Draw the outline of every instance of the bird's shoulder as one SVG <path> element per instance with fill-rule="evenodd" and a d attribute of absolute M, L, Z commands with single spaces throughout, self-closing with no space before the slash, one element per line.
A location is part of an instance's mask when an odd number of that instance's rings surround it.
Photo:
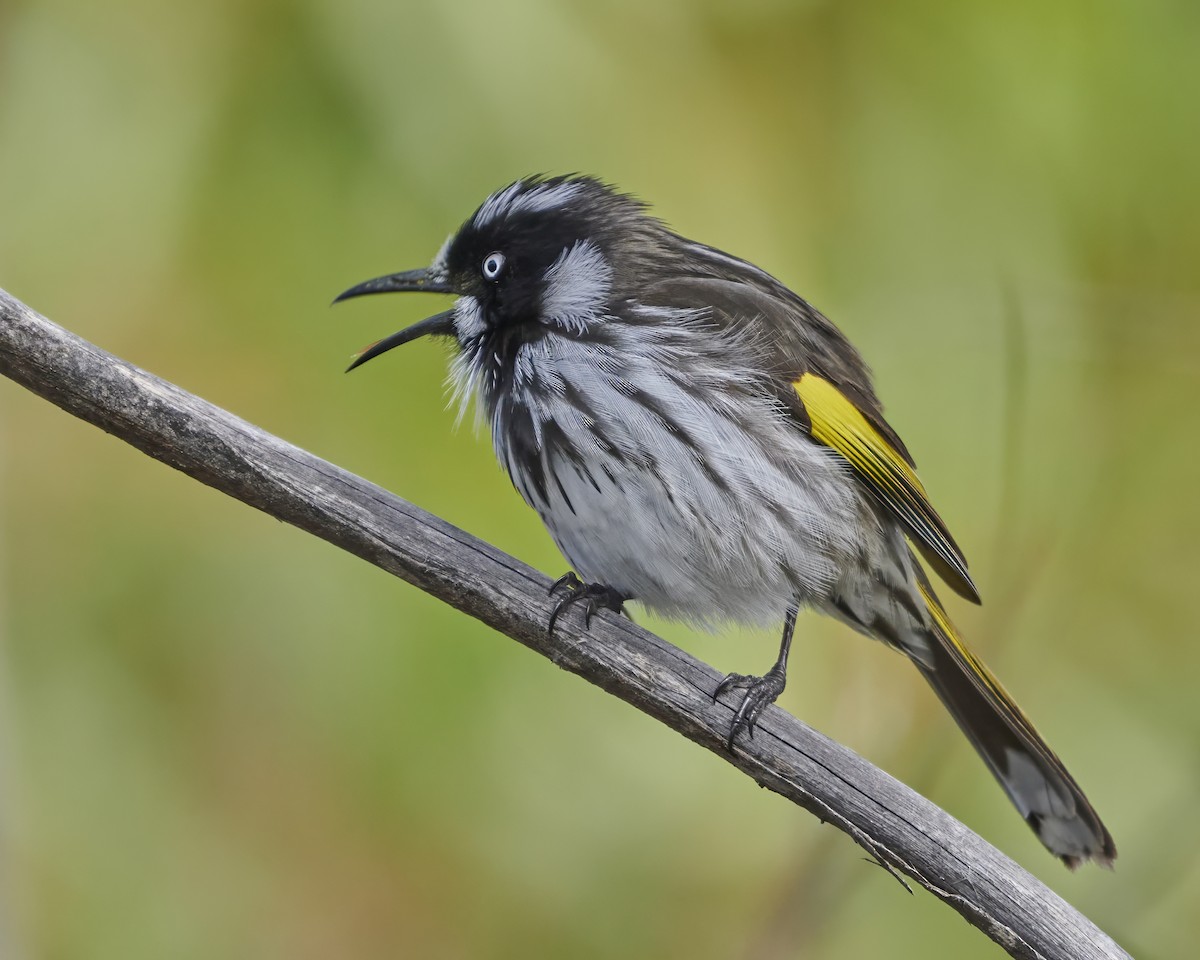
<path fill-rule="evenodd" d="M 978 593 L 970 577 L 964 556 L 929 500 L 906 446 L 885 418 L 867 364 L 842 332 L 818 310 L 766 273 L 733 260 L 729 276 L 716 273 L 680 274 L 645 284 L 646 305 L 686 311 L 726 335 L 748 339 L 753 347 L 745 355 L 757 357 L 761 369 L 755 372 L 766 379 L 778 400 L 814 440 L 834 450 L 846 460 L 864 486 L 900 523 L 928 561 L 957 593 L 978 603 Z"/>
<path fill-rule="evenodd" d="M 776 385 L 780 398 L 807 427 L 811 427 L 808 414 L 793 387 L 807 374 L 813 374 L 834 385 L 910 467 L 915 465 L 902 439 L 884 418 L 883 406 L 875 392 L 869 367 L 842 331 L 812 305 L 766 273 L 751 267 L 757 275 L 731 277 L 712 274 L 678 274 L 642 285 L 642 301 L 646 306 L 679 308 L 700 316 L 719 331 L 754 340 L 753 355 L 760 358 L 761 372 Z"/>

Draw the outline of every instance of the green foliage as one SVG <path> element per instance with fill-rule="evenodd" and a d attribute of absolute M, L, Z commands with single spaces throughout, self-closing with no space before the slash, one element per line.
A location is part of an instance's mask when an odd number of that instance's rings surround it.
<path fill-rule="evenodd" d="M 1183 2 L 851 3 L 332 2 L 179 4 L 45 0 L 0 9 L 0 285 L 83 336 L 411 499 L 556 575 L 564 565 L 477 438 L 443 409 L 444 356 L 419 344 L 343 378 L 347 357 L 435 302 L 379 300 L 328 310 L 333 294 L 368 276 L 423 264 L 487 192 L 524 173 L 586 170 L 640 194 L 681 231 L 761 263 L 833 315 L 872 361 L 891 415 L 971 564 L 986 605 L 951 612 L 1079 777 L 1118 840 L 1117 872 L 1066 873 L 1043 852 L 907 663 L 834 625 L 805 619 L 783 705 L 922 790 L 1031 868 L 1133 950 L 1183 956 L 1196 939 L 1193 801 L 1200 788 L 1195 591 L 1200 524 L 1195 499 L 1200 224 L 1197 6 Z M 611 699 L 378 571 L 204 489 L 3 381 L 2 804 L 9 952 L 46 957 L 988 957 L 1001 952 L 929 896 L 908 897 L 847 840 Z M 698 636 L 667 626 L 668 635 L 726 670 L 763 670 L 773 657 L 773 635 Z"/>

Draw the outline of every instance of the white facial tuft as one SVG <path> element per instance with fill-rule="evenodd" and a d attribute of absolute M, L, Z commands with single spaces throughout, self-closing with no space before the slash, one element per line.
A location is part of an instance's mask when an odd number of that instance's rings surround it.
<path fill-rule="evenodd" d="M 452 233 L 445 240 L 435 257 L 431 265 L 429 272 L 432 277 L 444 282 L 449 279 L 448 262 L 448 256 L 450 247 L 456 235 Z"/>
<path fill-rule="evenodd" d="M 575 333 L 583 332 L 592 323 L 603 318 L 612 284 L 612 269 L 599 247 L 589 240 L 582 240 L 565 250 L 544 274 L 541 309 L 544 321 Z"/>
<path fill-rule="evenodd" d="M 486 333 L 487 327 L 483 317 L 483 311 L 477 299 L 469 295 L 463 295 L 454 303 L 454 323 L 456 335 L 459 342 L 463 343 L 482 336 Z"/>
<path fill-rule="evenodd" d="M 457 410 L 456 422 L 461 422 L 483 384 L 486 368 L 477 362 L 477 350 L 464 348 L 456 351 L 450 366 L 448 381 L 451 399 L 450 405 Z M 454 304 L 454 324 L 456 337 L 460 345 L 466 345 L 479 340 L 487 331 L 479 302 L 473 296 L 463 295 Z M 483 410 L 476 405 L 476 427 Z"/>
<path fill-rule="evenodd" d="M 540 184 L 530 187 L 523 181 L 519 181 L 491 195 L 479 209 L 472 220 L 476 228 L 482 228 L 515 214 L 543 212 L 560 207 L 575 198 L 583 187 L 579 182 Z"/>

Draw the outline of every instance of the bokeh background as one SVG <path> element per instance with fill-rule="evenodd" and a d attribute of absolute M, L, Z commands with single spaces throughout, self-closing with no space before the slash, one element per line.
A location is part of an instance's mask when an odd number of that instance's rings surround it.
<path fill-rule="evenodd" d="M 1200 261 L 1200 7 L 1184 0 L 1017 2 L 481 2 L 10 0 L 0 6 L 0 286 L 84 337 L 410 499 L 555 575 L 564 565 L 479 438 L 444 409 L 444 353 L 420 344 L 343 377 L 353 350 L 438 308 L 432 298 L 362 301 L 329 310 L 331 296 L 361 279 L 424 263 L 488 192 L 527 172 L 591 171 L 645 197 L 679 230 L 756 261 L 805 294 L 845 328 L 872 362 L 890 414 L 970 559 L 986 605 L 950 609 L 1086 787 L 1121 848 L 1116 871 L 1066 871 L 1044 853 L 914 672 L 898 657 L 831 623 L 805 618 L 783 705 L 919 789 L 1006 850 L 1142 957 L 1187 956 L 1200 932 L 1197 541 Z M 1 953 L 14 958 L 1001 957 L 1001 951 L 927 894 L 907 895 L 847 839 L 627 707 L 378 570 L 205 488 L 2 381 Z M 774 633 L 709 636 L 650 622 L 722 670 L 761 671 L 774 656 Z"/>

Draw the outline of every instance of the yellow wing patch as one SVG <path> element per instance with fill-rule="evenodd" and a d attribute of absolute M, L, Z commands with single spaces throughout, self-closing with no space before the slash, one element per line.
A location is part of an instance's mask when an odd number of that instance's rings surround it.
<path fill-rule="evenodd" d="M 968 573 L 965 559 L 931 504 L 924 488 L 911 465 L 853 403 L 834 384 L 812 373 L 807 373 L 792 384 L 807 413 L 813 438 L 841 454 L 873 493 L 899 520 L 914 543 L 939 575 L 958 593 L 968 599 L 979 602 L 978 593 Z"/>

